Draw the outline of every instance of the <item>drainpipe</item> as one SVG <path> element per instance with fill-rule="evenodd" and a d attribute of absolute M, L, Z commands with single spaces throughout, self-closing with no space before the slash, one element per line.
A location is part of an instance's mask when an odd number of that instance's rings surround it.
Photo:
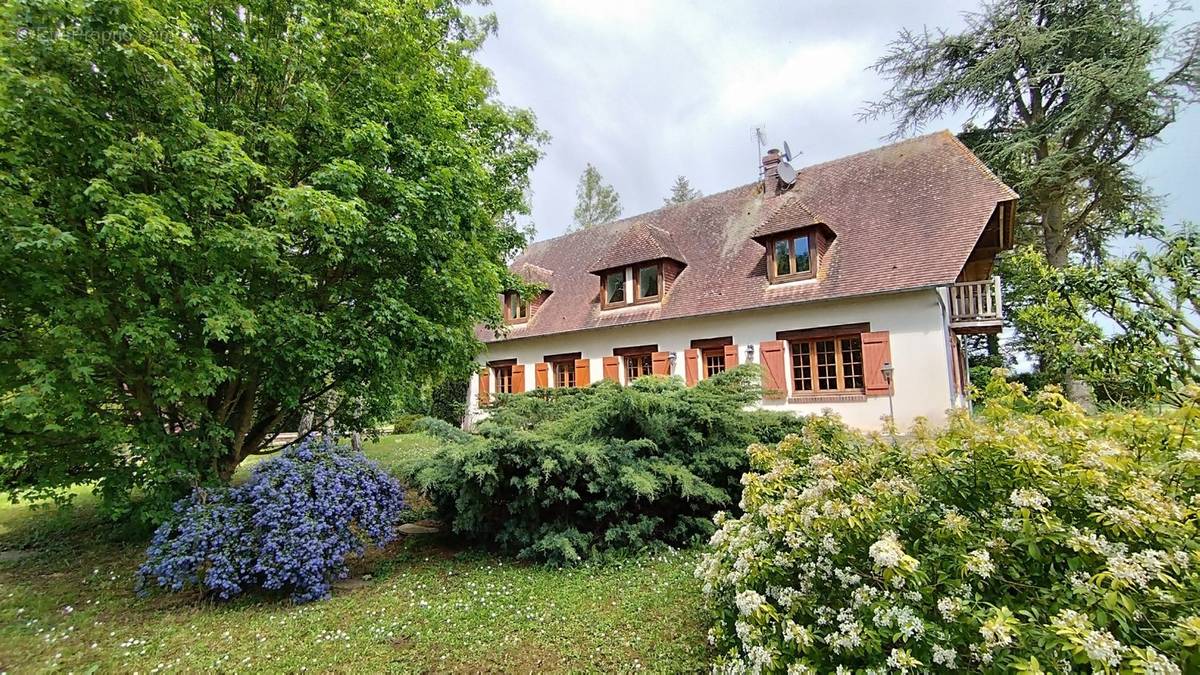
<path fill-rule="evenodd" d="M 947 383 L 950 400 L 958 404 L 958 395 L 956 391 L 953 375 L 955 366 L 953 362 L 954 356 L 954 351 L 951 347 L 951 340 L 958 341 L 958 336 L 953 335 L 950 329 L 950 313 L 949 308 L 943 296 L 943 292 L 949 293 L 949 286 L 938 286 L 935 291 L 942 313 L 943 342 L 946 351 Z M 971 410 L 970 398 L 965 396 L 967 410 Z"/>

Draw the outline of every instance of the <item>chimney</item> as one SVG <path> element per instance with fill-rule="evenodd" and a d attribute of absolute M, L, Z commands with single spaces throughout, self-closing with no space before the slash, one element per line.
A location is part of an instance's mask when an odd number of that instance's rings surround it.
<path fill-rule="evenodd" d="M 778 194 L 779 181 L 777 167 L 781 160 L 780 151 L 774 148 L 768 150 L 766 155 L 762 159 L 762 170 L 765 196 L 772 197 Z"/>

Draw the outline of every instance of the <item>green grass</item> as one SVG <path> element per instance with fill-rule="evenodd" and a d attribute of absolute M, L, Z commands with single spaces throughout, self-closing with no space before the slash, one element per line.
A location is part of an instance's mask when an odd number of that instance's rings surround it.
<path fill-rule="evenodd" d="M 106 524 L 95 512 L 93 498 L 84 490 L 75 508 L 32 510 L 23 505 L 0 505 L 0 672 L 82 671 L 228 670 L 261 671 L 544 671 L 619 670 L 686 671 L 703 669 L 708 657 L 698 583 L 691 575 L 696 555 L 685 551 L 563 570 L 528 565 L 457 546 L 450 536 L 410 538 L 354 562 L 355 577 L 335 590 L 333 599 L 300 606 L 260 595 L 222 604 L 202 601 L 192 595 L 138 597 L 133 591 L 133 573 L 141 559 L 144 542 Z M 430 452 L 437 442 L 420 435 L 386 437 L 368 447 L 368 454 L 393 468 L 417 453 Z M 26 557 L 11 559 L 17 549 Z"/>

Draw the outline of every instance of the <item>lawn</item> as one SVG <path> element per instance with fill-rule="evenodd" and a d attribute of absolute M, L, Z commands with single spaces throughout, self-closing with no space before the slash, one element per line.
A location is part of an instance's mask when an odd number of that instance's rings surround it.
<path fill-rule="evenodd" d="M 164 670 L 344 671 L 381 670 L 406 671 L 700 670 L 706 665 L 705 624 L 698 583 L 691 575 L 696 555 L 686 550 L 564 570 L 529 565 L 458 546 L 450 535 L 412 537 L 354 563 L 354 577 L 338 587 L 330 600 L 300 606 L 261 596 L 218 605 L 193 596 L 136 596 L 132 576 L 140 560 L 145 541 L 109 526 L 96 515 L 90 494 L 82 493 L 74 510 L 33 510 L 21 505 L 0 505 L 0 673 L 95 670 L 151 673 Z M 419 435 L 385 437 L 367 448 L 384 465 L 394 466 L 417 453 L 430 451 L 436 441 Z"/>

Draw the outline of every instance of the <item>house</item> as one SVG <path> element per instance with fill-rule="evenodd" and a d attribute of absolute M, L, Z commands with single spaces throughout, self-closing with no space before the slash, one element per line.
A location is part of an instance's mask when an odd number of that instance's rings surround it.
<path fill-rule="evenodd" d="M 780 153 L 771 150 L 762 160 L 762 180 L 723 192 L 533 244 L 511 264 L 516 274 L 547 289 L 527 302 L 514 293 L 504 294 L 505 330 L 478 332 L 486 347 L 479 373 L 471 381 L 468 423 L 480 418 L 497 393 L 520 393 L 540 387 L 578 387 L 606 379 L 626 383 L 645 375 L 679 375 L 690 385 L 743 362 L 761 363 L 767 392 L 762 407 L 810 415 L 830 408 L 855 428 L 879 428 L 891 409 L 902 427 L 920 416 L 943 422 L 949 409 L 966 405 L 967 369 L 959 338 L 965 334 L 1001 331 L 1001 287 L 992 270 L 996 254 L 1012 245 L 1016 195 L 949 132 L 939 132 L 801 169 L 790 186 L 779 176 Z"/>

